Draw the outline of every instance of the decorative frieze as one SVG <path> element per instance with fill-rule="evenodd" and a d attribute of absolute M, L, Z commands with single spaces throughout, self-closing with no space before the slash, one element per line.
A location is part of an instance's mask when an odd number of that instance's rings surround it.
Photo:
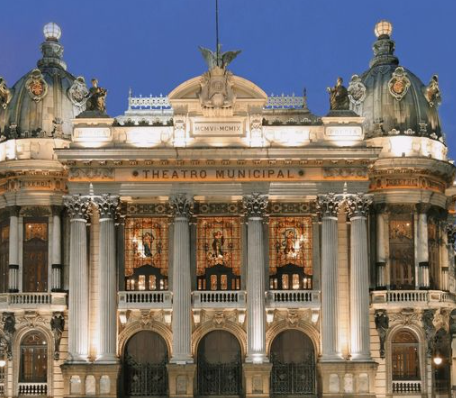
<path fill-rule="evenodd" d="M 267 210 L 268 200 L 267 196 L 259 193 L 252 193 L 251 195 L 247 195 L 243 197 L 243 206 L 248 218 L 262 218 Z"/>

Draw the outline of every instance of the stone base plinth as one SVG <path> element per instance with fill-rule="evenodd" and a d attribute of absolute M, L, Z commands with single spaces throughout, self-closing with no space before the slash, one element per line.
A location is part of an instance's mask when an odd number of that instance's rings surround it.
<path fill-rule="evenodd" d="M 378 364 L 372 361 L 365 362 L 345 361 L 339 361 L 335 362 L 320 362 L 317 364 L 319 377 L 320 377 L 319 383 L 321 392 L 321 397 L 330 398 L 343 398 L 347 397 L 368 398 L 375 398 L 375 377 Z"/>
<path fill-rule="evenodd" d="M 196 364 L 168 364 L 167 367 L 168 372 L 169 390 L 169 398 L 185 398 L 194 396 L 195 386 L 194 387 L 195 382 Z"/>
<path fill-rule="evenodd" d="M 245 398 L 270 397 L 270 375 L 272 367 L 272 364 L 253 364 L 247 363 L 243 365 L 243 369 L 245 384 Z"/>
<path fill-rule="evenodd" d="M 61 365 L 62 372 L 64 380 L 64 398 L 93 397 L 114 398 L 118 396 L 117 391 L 118 379 L 120 368 L 120 364 L 95 364 L 91 363 L 83 364 L 65 364 Z"/>

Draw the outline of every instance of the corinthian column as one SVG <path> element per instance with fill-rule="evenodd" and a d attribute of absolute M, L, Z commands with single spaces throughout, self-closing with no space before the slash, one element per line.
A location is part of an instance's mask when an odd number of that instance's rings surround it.
<path fill-rule="evenodd" d="M 185 195 L 181 194 L 170 198 L 170 204 L 174 218 L 173 262 L 173 315 L 172 319 L 173 341 L 173 355 L 170 362 L 177 364 L 184 364 L 193 362 L 191 351 L 191 289 L 190 266 L 190 244 L 189 221 L 193 204 L 192 200 Z"/>
<path fill-rule="evenodd" d="M 243 200 L 244 207 L 247 213 L 248 223 L 248 232 L 247 243 L 248 251 L 247 274 L 247 352 L 246 363 L 260 363 L 268 362 L 265 346 L 265 274 L 264 251 L 263 220 L 263 216 L 268 202 L 266 196 L 258 193 L 254 193 L 244 197 Z"/>
<path fill-rule="evenodd" d="M 71 219 L 70 236 L 70 253 L 69 276 L 69 322 L 68 349 L 69 353 L 67 362 L 72 363 L 87 362 L 89 351 L 89 324 L 88 326 L 89 302 L 88 298 L 89 294 L 88 265 L 87 252 L 87 221 L 90 215 L 90 198 L 87 196 L 73 195 L 64 197 L 64 204 L 67 208 Z"/>
<path fill-rule="evenodd" d="M 369 318 L 369 292 L 368 259 L 367 222 L 367 216 L 369 208 L 372 202 L 372 195 L 365 195 L 361 193 L 356 195 L 350 195 L 346 198 L 347 204 L 347 211 L 351 224 L 350 251 L 351 263 L 350 280 L 350 331 L 351 341 L 350 350 L 352 360 L 371 360 L 370 349 Z"/>
<path fill-rule="evenodd" d="M 100 216 L 99 221 L 99 262 L 98 285 L 98 296 L 100 310 L 98 315 L 99 335 L 98 354 L 95 362 L 109 363 L 113 363 L 117 362 L 116 349 L 116 256 L 116 242 L 114 218 L 119 202 L 119 197 L 105 194 L 94 198 L 94 201 L 97 205 Z"/>
<path fill-rule="evenodd" d="M 19 206 L 12 206 L 8 208 L 10 216 L 9 248 L 9 265 L 8 284 L 8 288 L 10 293 L 18 292 L 19 290 L 19 225 L 18 221 L 19 217 Z"/>
<path fill-rule="evenodd" d="M 429 254 L 428 235 L 428 231 L 427 212 L 429 205 L 425 204 L 421 204 L 417 206 L 418 208 L 418 231 L 417 254 L 419 266 L 418 279 L 419 289 L 429 289 L 430 285 L 429 274 Z"/>
<path fill-rule="evenodd" d="M 319 195 L 317 199 L 317 206 L 320 212 L 322 223 L 322 234 L 321 245 L 322 249 L 321 262 L 322 269 L 321 286 L 322 293 L 321 298 L 321 309 L 322 356 L 320 360 L 325 361 L 341 360 L 341 355 L 338 348 L 338 252 L 338 234 L 337 219 L 339 205 L 343 198 L 342 195 L 335 195 L 333 192 L 325 195 Z"/>

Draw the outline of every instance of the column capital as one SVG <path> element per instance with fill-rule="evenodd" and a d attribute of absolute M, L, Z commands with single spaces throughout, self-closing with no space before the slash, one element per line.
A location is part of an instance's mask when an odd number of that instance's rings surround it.
<path fill-rule="evenodd" d="M 361 193 L 356 193 L 358 194 L 353 194 L 347 195 L 345 199 L 347 204 L 346 209 L 347 214 L 350 219 L 353 217 L 366 217 L 369 211 L 369 209 L 373 201 L 373 195 Z"/>
<path fill-rule="evenodd" d="M 91 201 L 89 196 L 83 196 L 79 194 L 73 195 L 64 195 L 63 200 L 64 205 L 68 210 L 71 219 L 77 219 L 88 220 L 90 216 L 91 210 Z"/>
<path fill-rule="evenodd" d="M 114 219 L 119 208 L 120 203 L 119 198 L 120 197 L 116 195 L 105 194 L 93 197 L 93 201 L 97 206 L 100 215 L 100 219 Z"/>
<path fill-rule="evenodd" d="M 262 218 L 265 214 L 268 203 L 268 196 L 260 193 L 252 193 L 243 197 L 243 206 L 248 218 Z"/>
<path fill-rule="evenodd" d="M 20 206 L 15 205 L 11 206 L 5 207 L 8 212 L 10 217 L 13 216 L 14 216 L 18 217 L 20 212 Z"/>
<path fill-rule="evenodd" d="M 338 212 L 340 203 L 343 201 L 343 195 L 339 194 L 331 193 L 326 194 L 322 194 L 317 196 L 317 202 L 316 200 L 317 209 L 321 218 L 328 217 L 337 217 Z"/>
<path fill-rule="evenodd" d="M 61 213 L 63 209 L 63 206 L 57 205 L 51 205 L 50 208 L 51 208 L 51 212 L 52 216 L 60 216 Z"/>
<path fill-rule="evenodd" d="M 176 195 L 170 196 L 169 201 L 171 213 L 174 217 L 188 218 L 192 215 L 193 209 L 193 203 L 194 205 L 193 199 L 189 197 L 185 194 L 178 194 Z"/>

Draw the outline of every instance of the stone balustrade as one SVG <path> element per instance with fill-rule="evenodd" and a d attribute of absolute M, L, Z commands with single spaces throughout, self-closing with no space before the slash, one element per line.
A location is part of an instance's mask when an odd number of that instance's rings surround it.
<path fill-rule="evenodd" d="M 272 290 L 267 292 L 267 307 L 274 308 L 320 308 L 320 291 L 312 290 Z"/>
<path fill-rule="evenodd" d="M 245 291 L 193 291 L 192 296 L 193 308 L 244 308 L 246 303 L 246 295 Z"/>
<path fill-rule="evenodd" d="M 421 381 L 393 381 L 392 384 L 392 391 L 393 393 L 402 394 L 412 394 L 421 393 L 422 390 L 421 385 Z"/>
<path fill-rule="evenodd" d="M 169 291 L 122 291 L 118 293 L 118 309 L 139 309 L 160 308 L 167 309 L 172 307 L 172 293 Z"/>
<path fill-rule="evenodd" d="M 2 293 L 0 296 L 0 309 L 12 309 L 16 308 L 27 309 L 50 309 L 54 311 L 62 311 L 66 309 L 67 305 L 67 293 Z"/>
<path fill-rule="evenodd" d="M 448 292 L 436 290 L 384 290 L 380 291 L 375 291 L 371 292 L 371 302 L 375 309 L 386 306 L 394 306 L 398 305 L 402 306 L 412 304 L 416 306 L 424 305 L 422 306 L 435 305 L 441 307 L 443 303 L 447 303 L 448 307 L 453 307 L 456 302 L 456 295 Z"/>
<path fill-rule="evenodd" d="M 24 383 L 20 382 L 18 386 L 19 387 L 19 391 L 18 395 L 21 396 L 46 396 L 47 394 L 47 383 Z"/>

